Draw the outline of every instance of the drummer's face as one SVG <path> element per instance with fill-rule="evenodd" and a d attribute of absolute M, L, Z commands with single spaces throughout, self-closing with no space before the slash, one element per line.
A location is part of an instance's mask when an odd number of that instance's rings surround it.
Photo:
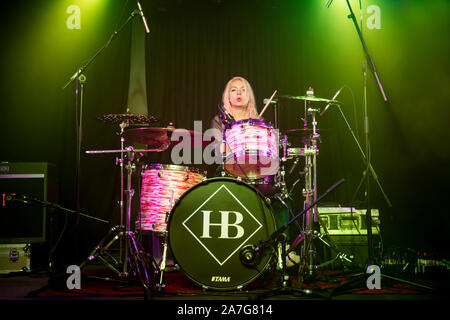
<path fill-rule="evenodd" d="M 231 82 L 229 92 L 229 97 L 230 103 L 232 106 L 243 107 L 247 106 L 248 102 L 249 102 L 249 98 L 247 90 L 243 81 L 238 79 Z"/>

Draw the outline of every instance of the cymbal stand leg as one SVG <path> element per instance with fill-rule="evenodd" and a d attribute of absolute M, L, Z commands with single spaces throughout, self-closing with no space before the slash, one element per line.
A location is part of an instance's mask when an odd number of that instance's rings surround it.
<path fill-rule="evenodd" d="M 125 139 L 123 135 L 125 128 L 129 125 L 127 121 L 122 121 L 120 124 L 120 146 L 121 150 L 119 159 L 116 158 L 116 164 L 119 163 L 120 169 L 120 200 L 119 204 L 120 210 L 120 225 L 122 226 L 126 225 L 124 223 L 124 151 L 123 153 Z M 119 243 L 119 258 L 122 263 L 126 263 L 127 256 L 124 252 L 124 248 L 126 247 L 126 243 L 122 237 Z"/>
<path fill-rule="evenodd" d="M 129 261 L 130 266 L 130 270 L 133 274 L 139 278 L 141 284 L 144 288 L 144 290 L 150 290 L 150 278 L 147 271 L 149 267 L 149 262 L 148 257 L 145 253 L 143 248 L 133 232 L 130 231 L 125 234 L 127 234 L 127 238 L 130 256 Z"/>
<path fill-rule="evenodd" d="M 159 276 L 159 283 L 155 286 L 157 286 L 159 291 L 164 290 L 162 289 L 166 286 L 163 282 L 163 278 L 166 267 L 167 260 L 168 234 L 168 230 L 166 230 L 163 234 L 164 238 L 163 245 L 163 251 L 161 260 L 158 268 Z M 171 198 L 169 203 L 169 207 L 172 209 L 175 203 L 174 195 L 174 191 L 172 190 L 171 194 Z M 169 218 L 170 212 L 170 211 L 169 211 L 167 212 L 166 213 L 165 220 L 166 226 Z"/>
<path fill-rule="evenodd" d="M 305 128 L 306 127 L 307 121 L 307 116 L 310 115 L 312 119 L 313 135 L 305 144 L 304 152 L 305 158 L 305 168 L 304 172 L 305 178 L 305 187 L 303 190 L 303 196 L 305 197 L 304 208 L 308 208 L 311 204 L 315 202 L 317 198 L 317 155 L 318 151 L 317 146 L 317 139 L 320 137 L 316 130 L 317 122 L 314 114 L 320 110 L 312 108 L 305 101 L 305 118 L 303 118 Z M 314 222 L 317 221 L 317 207 L 315 206 L 307 211 L 305 215 L 306 219 L 304 227 L 304 241 L 301 252 L 301 263 L 299 267 L 299 276 L 303 277 L 303 273 L 307 272 L 309 276 L 312 276 L 314 272 L 314 268 L 315 248 L 313 247 L 314 231 Z"/>
<path fill-rule="evenodd" d="M 312 265 L 313 253 L 311 231 L 312 233 L 312 209 L 307 211 L 305 216 L 306 218 L 304 230 L 305 232 L 305 239 L 304 244 L 302 248 L 302 252 L 304 264 L 304 267 L 307 268 L 309 274 L 312 275 Z M 305 208 L 309 207 L 312 202 L 313 191 L 312 186 L 312 167 L 311 156 L 308 150 L 308 146 L 305 146 L 305 151 L 306 155 L 305 160 L 305 189 L 303 190 L 303 194 L 305 198 L 304 205 Z"/>
<path fill-rule="evenodd" d="M 287 137 L 285 134 L 280 144 L 281 145 L 283 146 L 282 156 L 280 159 L 280 164 L 276 174 L 275 175 L 275 186 L 278 187 L 282 194 L 284 198 L 290 197 L 289 196 L 285 180 L 285 173 L 286 175 L 284 163 L 287 159 Z"/>
<path fill-rule="evenodd" d="M 167 250 L 167 241 L 168 237 L 167 236 L 167 232 L 164 233 L 163 251 L 162 256 L 159 267 L 158 266 L 159 278 L 159 283 L 156 285 L 159 291 L 163 290 L 165 287 L 165 285 L 163 281 L 164 273 L 166 268 Z"/>

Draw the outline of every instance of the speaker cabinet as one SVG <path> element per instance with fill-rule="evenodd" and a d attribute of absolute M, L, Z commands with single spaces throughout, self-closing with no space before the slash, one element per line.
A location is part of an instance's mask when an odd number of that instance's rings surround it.
<path fill-rule="evenodd" d="M 34 202 L 25 203 L 19 200 L 21 196 L 47 202 L 57 202 L 57 183 L 55 166 L 48 163 L 38 163 L 34 162 L 24 163 L 14 163 L 0 162 L 0 193 L 1 197 L 0 216 L 0 243 L 40 243 L 46 241 L 47 223 L 47 207 Z"/>

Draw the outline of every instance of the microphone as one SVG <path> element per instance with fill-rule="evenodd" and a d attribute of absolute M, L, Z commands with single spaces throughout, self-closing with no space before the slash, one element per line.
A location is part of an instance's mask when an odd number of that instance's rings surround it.
<path fill-rule="evenodd" d="M 236 121 L 235 120 L 233 116 L 224 108 L 222 104 L 219 104 L 218 107 L 219 108 L 221 121 L 226 125 L 229 125 Z"/>
<path fill-rule="evenodd" d="M 148 34 L 150 33 L 147 23 L 146 19 L 142 10 L 142 9 L 141 5 L 139 1 L 137 1 L 137 5 L 138 7 L 139 13 L 142 19 L 147 35 Z"/>
<path fill-rule="evenodd" d="M 332 103 L 330 101 L 325 107 L 323 111 L 320 113 L 320 117 L 321 116 L 325 113 L 328 108 Z M 340 93 L 344 87 L 341 87 L 335 94 L 332 98 L 331 100 L 335 100 L 335 99 Z"/>
<path fill-rule="evenodd" d="M 226 116 L 230 122 L 235 122 L 235 121 L 234 117 L 230 114 L 229 113 L 227 110 L 224 110 L 224 112 Z"/>

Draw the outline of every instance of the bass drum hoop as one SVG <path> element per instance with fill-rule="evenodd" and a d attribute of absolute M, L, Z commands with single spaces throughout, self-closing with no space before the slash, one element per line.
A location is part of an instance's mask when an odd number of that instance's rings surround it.
<path fill-rule="evenodd" d="M 169 248 L 172 253 L 175 262 L 179 267 L 181 271 L 185 276 L 198 285 L 207 290 L 208 289 L 220 291 L 226 291 L 239 290 L 245 286 L 252 283 L 268 270 L 274 257 L 274 248 L 266 249 L 266 253 L 263 254 L 259 263 L 257 273 L 247 279 L 247 280 L 237 284 L 226 287 L 208 285 L 196 278 L 194 274 L 186 269 L 177 259 L 177 249 L 173 247 L 173 238 L 176 230 L 171 230 L 174 224 L 174 214 L 179 206 L 183 201 L 187 197 L 198 188 L 199 188 L 209 183 L 219 181 L 225 181 L 234 182 L 240 185 L 242 185 L 252 190 L 261 199 L 261 203 L 270 213 L 269 227 L 272 226 L 272 229 L 267 236 L 267 237 L 276 230 L 276 224 L 272 209 L 268 203 L 267 198 L 258 190 L 251 185 L 239 179 L 228 177 L 216 177 L 207 179 L 195 185 L 188 190 L 181 196 L 172 209 L 170 213 L 167 225 L 168 235 L 168 242 Z M 242 245 L 239 251 L 246 246 L 247 245 Z M 248 268 L 247 266 L 242 265 L 243 269 Z M 266 238 L 258 240 L 266 240 Z M 196 245 L 198 243 L 191 242 Z"/>

